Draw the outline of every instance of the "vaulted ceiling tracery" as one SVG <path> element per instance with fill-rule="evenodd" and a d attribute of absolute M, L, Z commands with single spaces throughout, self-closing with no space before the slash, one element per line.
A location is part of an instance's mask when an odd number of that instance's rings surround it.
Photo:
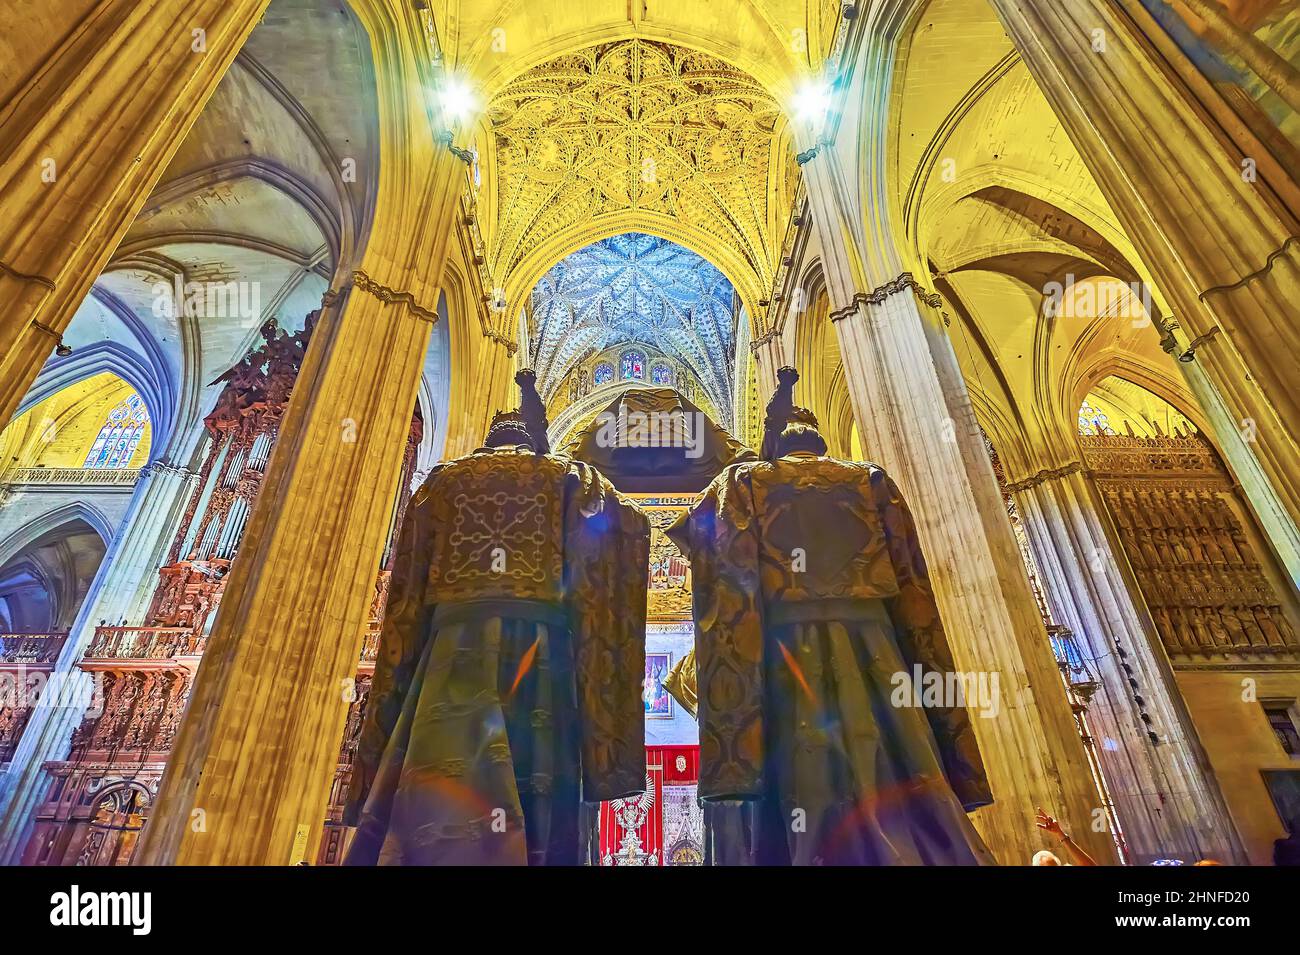
<path fill-rule="evenodd" d="M 532 294 L 532 363 L 538 374 L 538 388 L 546 398 L 558 387 L 574 364 L 614 345 L 647 345 L 683 363 L 701 383 L 713 405 L 729 418 L 735 357 L 735 293 L 730 283 L 714 265 L 688 249 L 654 236 L 629 233 L 594 243 L 566 257 L 543 277 Z"/>
<path fill-rule="evenodd" d="M 494 97 L 488 109 L 490 167 L 494 172 L 496 220 L 489 225 L 488 256 L 492 274 L 507 288 L 527 257 L 572 235 L 598 237 L 637 228 L 670 233 L 705 254 L 725 249 L 746 274 L 730 276 L 753 291 L 769 288 L 797 168 L 784 137 L 785 119 L 780 105 L 751 76 L 712 56 L 663 43 L 634 39 L 603 44 L 557 57 L 518 76 Z M 552 263 L 569 249 L 554 249 Z"/>

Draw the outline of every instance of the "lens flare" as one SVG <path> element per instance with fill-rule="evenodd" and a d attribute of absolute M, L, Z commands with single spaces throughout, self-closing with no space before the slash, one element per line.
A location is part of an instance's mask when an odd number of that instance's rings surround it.
<path fill-rule="evenodd" d="M 831 87 L 822 79 L 809 79 L 804 82 L 796 92 L 791 104 L 794 115 L 797 120 L 814 128 L 820 127 L 831 107 Z"/>
<path fill-rule="evenodd" d="M 814 694 L 796 660 L 783 643 L 778 640 L 777 644 L 791 672 L 809 700 L 815 703 L 816 699 Z"/>
<path fill-rule="evenodd" d="M 442 85 L 439 91 L 439 99 L 441 107 L 448 118 L 457 121 L 463 120 L 474 111 L 476 103 L 476 98 L 472 89 L 465 81 L 457 77 L 450 76 Z"/>
<path fill-rule="evenodd" d="M 508 695 L 507 700 L 513 696 L 523 679 L 533 666 L 541 638 L 537 637 L 522 656 L 516 675 Z"/>

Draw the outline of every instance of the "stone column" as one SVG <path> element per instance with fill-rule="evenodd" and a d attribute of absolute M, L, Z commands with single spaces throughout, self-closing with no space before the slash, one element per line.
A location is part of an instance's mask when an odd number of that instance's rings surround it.
<path fill-rule="evenodd" d="M 1003 864 L 1026 864 L 1044 843 L 1033 826 L 1036 806 L 1059 817 L 1070 833 L 1101 862 L 1114 861 L 1114 847 L 1107 835 L 1089 828 L 1100 801 L 1040 614 L 1037 608 L 954 352 L 944 333 L 921 316 L 916 282 L 907 274 L 872 290 L 868 274 L 891 266 L 892 247 L 866 238 L 862 230 L 872 211 L 855 208 L 853 176 L 841 172 L 837 161 L 858 162 L 851 146 L 839 154 L 827 147 L 803 166 L 813 223 L 818 232 L 828 292 L 857 423 L 867 455 L 891 473 L 903 491 L 914 516 L 958 669 L 997 676 L 999 687 L 997 714 L 984 718 L 972 707 L 972 719 L 996 803 L 975 813 L 973 821 Z"/>
<path fill-rule="evenodd" d="M 1209 39 L 1226 51 L 1237 55 L 1254 72 L 1293 110 L 1300 112 L 1300 75 L 1294 67 L 1274 50 L 1247 30 L 1237 25 L 1228 15 L 1220 0 L 1181 0 L 1206 25 Z"/>
<path fill-rule="evenodd" d="M 1097 752 L 1134 864 L 1148 864 L 1155 858 L 1180 857 L 1189 863 L 1206 857 L 1240 865 L 1248 862 L 1155 630 L 1134 583 L 1125 576 L 1123 558 L 1112 549 L 1095 491 L 1078 461 L 1008 485 L 1018 505 L 1046 599 L 1055 622 L 1068 626 L 1100 686 L 1088 706 L 1088 716 L 1097 744 Z M 1143 710 L 1153 719 L 1149 726 L 1141 717 Z"/>
<path fill-rule="evenodd" d="M 1210 434 L 1246 498 L 1269 543 L 1294 587 L 1300 588 L 1300 530 L 1261 464 L 1253 449 L 1257 435 L 1254 428 L 1243 426 L 1233 415 L 1200 360 L 1178 361 L 1178 366 L 1208 421 Z M 1180 340 L 1180 329 L 1165 328 L 1162 345 L 1174 357 L 1185 354 L 1188 343 Z"/>
<path fill-rule="evenodd" d="M 328 786 L 347 707 L 346 687 L 354 671 L 396 491 L 402 452 L 434 313 L 409 292 L 375 281 L 359 269 L 333 305 L 323 311 L 217 617 L 186 717 L 163 781 L 158 805 L 141 845 L 140 860 L 147 864 L 286 864 L 314 857 L 328 800 Z"/>
<path fill-rule="evenodd" d="M 1196 348 L 1196 356 L 1239 427 L 1252 431 L 1253 449 L 1294 523 L 1300 520 L 1300 391 L 1295 384 L 1295 370 L 1300 364 L 1300 326 L 1294 321 L 1294 303 L 1300 299 L 1300 242 L 1296 217 L 1263 177 L 1243 175 L 1245 161 L 1158 54 L 1144 30 L 1159 29 L 1135 0 L 1074 0 L 1068 3 L 1044 3 L 1039 0 L 990 0 L 1013 42 L 1088 166 L 1108 202 Z"/>
<path fill-rule="evenodd" d="M 344 268 L 320 316 L 216 618 L 185 718 L 136 858 L 143 864 L 290 864 L 315 857 L 362 640 L 394 500 L 420 374 L 436 314 L 438 287 L 454 228 L 453 207 L 466 181 L 464 164 L 435 140 L 425 100 L 430 54 L 412 23 L 374 25 L 363 16 L 374 42 L 380 87 L 381 169 L 375 220 L 361 266 Z"/>
<path fill-rule="evenodd" d="M 766 402 L 777 385 L 777 370 L 790 364 L 790 360 L 785 357 L 782 338 L 769 330 L 749 345 L 755 367 L 755 377 L 760 398 L 760 418 L 764 411 Z"/>
<path fill-rule="evenodd" d="M 33 54 L 0 74 L 0 219 L 0 301 L 6 304 L 0 319 L 0 423 L 8 421 L 95 280 L 262 13 L 269 0 L 62 0 L 32 27 Z M 51 49 L 40 50 L 41 42 L 58 37 Z"/>
<path fill-rule="evenodd" d="M 157 574 L 195 483 L 195 475 L 186 468 L 158 462 L 143 469 L 121 527 L 101 563 L 54 670 L 75 681 L 86 677 L 75 666 L 101 619 L 114 623 L 143 613 L 157 580 Z M 81 721 L 83 709 L 69 706 L 38 706 L 32 713 L 7 775 L 0 777 L 0 864 L 16 864 L 25 844 L 31 812 L 48 784 L 43 763 L 65 757 L 71 733 Z"/>
<path fill-rule="evenodd" d="M 450 459 L 468 454 L 482 446 L 487 430 L 496 411 L 518 407 L 519 393 L 513 377 L 516 369 L 518 349 L 514 342 L 502 335 L 493 336 L 482 334 L 473 315 L 453 315 L 452 320 L 459 321 L 465 326 L 463 338 L 465 346 L 454 361 L 456 387 L 452 389 L 449 403 L 444 458 Z"/>

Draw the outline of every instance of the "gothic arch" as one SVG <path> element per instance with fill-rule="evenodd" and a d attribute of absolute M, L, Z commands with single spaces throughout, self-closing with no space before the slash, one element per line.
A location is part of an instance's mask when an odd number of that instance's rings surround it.
<path fill-rule="evenodd" d="M 852 456 L 851 436 L 854 423 L 853 410 L 836 330 L 830 320 L 830 304 L 821 267 L 817 265 L 804 272 L 797 289 L 804 295 L 804 307 L 794 314 L 794 336 L 790 346 L 791 362 L 801 375 L 795 391 L 796 403 L 808 407 L 817 415 L 832 454 L 846 458 Z"/>
<path fill-rule="evenodd" d="M 149 413 L 152 430 L 150 462 L 160 458 L 178 419 L 179 384 L 176 374 L 153 335 L 134 313 L 106 289 L 94 287 L 91 294 L 111 311 L 130 331 L 139 347 L 138 351 L 121 342 L 105 339 L 75 350 L 66 357 L 53 356 L 46 364 L 24 398 L 15 417 L 61 391 L 97 374 L 109 372 L 124 380 L 134 388 L 144 401 Z"/>
<path fill-rule="evenodd" d="M 1078 368 L 1077 374 L 1062 410 L 1077 431 L 1077 418 L 1079 406 L 1087 395 L 1103 380 L 1114 377 L 1127 381 L 1144 389 L 1170 405 L 1181 414 L 1193 422 L 1198 430 L 1213 442 L 1222 459 L 1224 454 L 1218 448 L 1207 419 L 1194 396 L 1182 383 L 1144 364 L 1124 355 L 1102 354 Z"/>
<path fill-rule="evenodd" d="M 0 632 L 13 633 L 54 631 L 53 622 L 59 617 L 59 605 L 62 595 L 56 592 L 59 588 L 39 561 L 27 558 L 21 552 L 11 560 L 0 565 L 0 600 L 3 604 L 3 617 L 0 621 Z"/>
<path fill-rule="evenodd" d="M 842 361 L 835 366 L 827 385 L 826 408 L 826 421 L 823 427 L 823 432 L 830 443 L 832 452 L 844 458 L 852 458 L 851 436 L 853 428 L 856 424 L 844 367 Z"/>
<path fill-rule="evenodd" d="M 439 454 L 447 458 L 467 453 L 479 446 L 494 412 L 517 404 L 517 393 L 511 378 L 516 358 L 510 353 L 516 342 L 501 331 L 502 317 L 489 311 L 486 303 L 472 294 L 465 260 L 460 256 L 449 257 L 442 276 L 438 311 L 439 323 L 446 323 L 447 399 L 440 439 L 443 443 Z"/>
<path fill-rule="evenodd" d="M 5 565 L 26 548 L 51 532 L 78 521 L 87 525 L 99 536 L 107 552 L 114 537 L 113 527 L 106 517 L 92 504 L 81 500 L 63 504 L 29 521 L 0 542 L 0 566 Z"/>
<path fill-rule="evenodd" d="M 438 319 L 433 328 L 424 370 L 420 379 L 417 399 L 423 419 L 424 431 L 416 457 L 415 472 L 424 473 L 443 456 L 447 438 L 452 367 L 447 295 L 444 291 L 439 298 L 437 311 Z"/>
<path fill-rule="evenodd" d="M 756 303 L 762 292 L 751 269 L 724 243 L 719 242 L 668 217 L 646 212 L 630 210 L 590 222 L 570 226 L 533 250 L 520 261 L 507 288 L 507 314 L 518 314 L 539 280 L 553 267 L 569 255 L 591 244 L 630 232 L 639 232 L 676 243 L 694 252 L 718 268 L 733 286 L 746 309 L 752 314 Z"/>
<path fill-rule="evenodd" d="M 1093 318 L 1075 332 L 1069 341 L 1060 340 L 1062 317 L 1053 314 L 1039 321 L 1034 344 L 1034 391 L 1037 413 L 1048 416 L 1047 427 L 1059 437 L 1075 434 L 1078 405 L 1096 382 L 1111 374 L 1130 380 L 1168 401 L 1203 429 L 1204 418 L 1192 393 L 1166 369 L 1145 358 L 1136 346 L 1144 346 L 1156 357 L 1163 358 L 1156 345 L 1158 333 L 1154 325 L 1137 325 L 1132 328 L 1132 343 L 1103 339 L 1114 327 L 1115 317 L 1103 314 Z M 1053 359 L 1052 350 L 1063 344 L 1067 345 L 1065 361 Z M 1097 276 L 1100 281 L 1120 281 L 1112 276 Z"/>
<path fill-rule="evenodd" d="M 185 173 L 161 185 L 151 196 L 141 216 L 152 215 L 203 190 L 246 179 L 262 183 L 296 203 L 317 227 L 329 248 L 332 259 L 337 262 L 347 241 L 351 241 L 348 219 L 323 196 L 306 179 L 271 159 L 253 156 L 228 158 Z M 125 240 L 114 253 L 114 260 L 151 248 L 178 241 L 174 238 L 151 236 Z"/>

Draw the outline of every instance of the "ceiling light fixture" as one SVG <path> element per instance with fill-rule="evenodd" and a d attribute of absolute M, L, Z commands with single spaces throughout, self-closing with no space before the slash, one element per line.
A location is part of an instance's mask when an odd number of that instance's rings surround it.
<path fill-rule="evenodd" d="M 476 97 L 471 87 L 461 77 L 447 76 L 438 93 L 439 102 L 447 120 L 459 123 L 470 115 L 476 108 Z"/>
<path fill-rule="evenodd" d="M 819 131 L 824 122 L 831 105 L 831 86 L 824 80 L 817 78 L 811 78 L 804 81 L 797 90 L 791 103 L 792 109 L 796 120 L 807 125 L 814 132 Z"/>

